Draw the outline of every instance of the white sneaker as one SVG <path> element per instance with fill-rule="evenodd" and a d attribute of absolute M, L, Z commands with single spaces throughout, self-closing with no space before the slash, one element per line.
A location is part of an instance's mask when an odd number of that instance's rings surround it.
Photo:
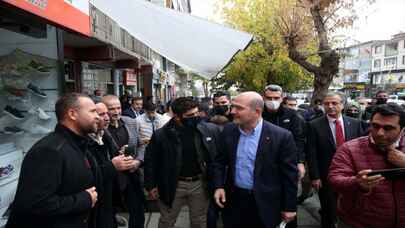
<path fill-rule="evenodd" d="M 33 134 L 48 134 L 52 131 L 50 129 L 43 127 L 39 125 L 33 125 L 31 129 L 30 128 L 30 133 Z"/>
<path fill-rule="evenodd" d="M 51 118 L 47 113 L 46 115 L 45 111 L 38 107 L 37 109 L 39 118 L 42 120 L 49 120 Z"/>
<path fill-rule="evenodd" d="M 28 113 L 33 115 L 37 114 L 37 110 L 33 107 L 32 108 L 28 110 Z"/>

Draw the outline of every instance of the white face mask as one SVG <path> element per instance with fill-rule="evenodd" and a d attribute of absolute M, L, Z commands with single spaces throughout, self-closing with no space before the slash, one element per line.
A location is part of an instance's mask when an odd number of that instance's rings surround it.
<path fill-rule="evenodd" d="M 265 102 L 266 109 L 267 108 L 271 110 L 279 110 L 277 109 L 281 106 L 280 105 L 281 102 L 279 101 L 271 100 L 273 101 L 267 100 Z"/>

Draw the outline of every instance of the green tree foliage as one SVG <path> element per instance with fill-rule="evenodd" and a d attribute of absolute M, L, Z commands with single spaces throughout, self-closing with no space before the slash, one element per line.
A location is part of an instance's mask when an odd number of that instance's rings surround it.
<path fill-rule="evenodd" d="M 214 82 L 217 88 L 226 89 L 234 85 L 243 90 L 250 90 L 261 91 L 268 84 L 278 84 L 288 91 L 293 91 L 310 87 L 313 79 L 312 75 L 310 74 L 290 59 L 281 34 L 274 25 L 275 16 L 279 6 L 270 0 L 222 0 L 220 6 L 224 19 L 229 25 L 238 29 L 252 33 L 255 37 L 254 41 L 245 51 L 238 54 L 230 65 L 224 70 L 224 74 L 216 78 Z"/>

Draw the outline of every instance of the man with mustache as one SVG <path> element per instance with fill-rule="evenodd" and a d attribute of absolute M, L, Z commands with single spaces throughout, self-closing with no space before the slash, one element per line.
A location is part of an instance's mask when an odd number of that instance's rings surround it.
<path fill-rule="evenodd" d="M 135 168 L 135 159 L 128 159 L 124 154 L 120 154 L 114 146 L 110 135 L 107 131 L 110 121 L 107 108 L 105 104 L 100 102 L 96 104 L 96 109 L 100 119 L 97 126 L 97 132 L 89 134 L 90 141 L 89 142 L 89 150 L 97 161 L 101 177 L 97 188 L 98 190 L 100 200 L 101 199 L 97 205 L 92 217 L 90 224 L 91 227 L 104 228 L 110 228 L 117 227 L 115 219 L 115 213 L 113 205 L 113 185 L 118 172 L 123 171 L 127 171 Z"/>
<path fill-rule="evenodd" d="M 11 213 L 6 228 L 37 228 L 42 227 L 65 228 L 87 228 L 91 212 L 97 201 L 97 165 L 93 158 L 87 150 L 88 141 L 86 135 L 96 132 L 99 119 L 94 102 L 87 95 L 76 93 L 68 93 L 57 100 L 55 107 L 55 111 L 58 123 L 54 131 L 40 140 L 27 152 L 22 165 L 16 195 L 11 208 Z"/>
<path fill-rule="evenodd" d="M 312 187 L 318 191 L 321 205 L 321 222 L 323 228 L 332 228 L 336 227 L 337 220 L 336 215 L 336 195 L 327 180 L 329 166 L 337 148 L 343 144 L 346 141 L 362 136 L 364 130 L 360 121 L 356 119 L 348 117 L 342 115 L 345 100 L 342 94 L 334 92 L 330 92 L 323 98 L 323 104 L 326 114 L 326 115 L 311 121 L 308 125 L 308 144 L 309 166 L 309 175 L 312 182 Z"/>
<path fill-rule="evenodd" d="M 367 175 L 374 170 L 398 168 L 405 168 L 405 154 L 403 151 L 405 142 L 402 138 L 405 125 L 405 112 L 401 107 L 395 104 L 383 104 L 375 107 L 371 120 L 370 135 L 356 139 L 346 143 L 338 149 L 333 159 L 330 167 L 329 178 L 330 183 L 338 194 L 338 214 L 342 220 L 339 227 L 368 228 L 394 228 L 405 227 L 405 212 L 402 208 L 405 203 L 405 179 L 403 174 L 394 178 L 389 178 L 385 179 L 382 175 Z"/>
<path fill-rule="evenodd" d="M 144 156 L 144 147 L 140 147 L 141 143 L 137 133 L 137 127 L 136 120 L 126 116 L 121 116 L 121 104 L 119 98 L 113 95 L 108 95 L 103 97 L 102 102 L 107 106 L 110 119 L 110 124 L 106 133 L 110 133 L 109 135 L 116 151 L 120 150 L 120 148 L 125 147 L 124 151 L 120 151 L 125 154 L 127 160 L 133 161 L 134 166 L 131 170 L 125 171 L 121 171 L 118 176 L 118 181 L 119 189 L 113 190 L 116 198 L 121 199 L 120 195 L 122 194 L 125 202 L 119 202 L 128 208 L 129 214 L 129 221 L 128 228 L 143 228 L 145 219 L 144 214 L 144 195 L 141 180 L 141 174 L 139 171 L 139 167 L 143 164 Z"/>

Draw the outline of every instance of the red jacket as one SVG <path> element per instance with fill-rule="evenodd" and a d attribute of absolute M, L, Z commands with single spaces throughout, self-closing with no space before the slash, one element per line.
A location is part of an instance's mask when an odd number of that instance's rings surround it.
<path fill-rule="evenodd" d="M 365 192 L 361 190 L 355 179 L 357 173 L 362 170 L 369 169 L 375 170 L 393 168 L 395 167 L 386 160 L 386 154 L 378 149 L 368 141 L 370 137 L 366 136 L 349 141 L 340 147 L 335 154 L 330 167 L 328 179 L 330 183 L 338 194 L 338 215 L 342 218 L 344 222 L 356 228 L 405 228 L 405 180 L 400 180 L 390 181 L 386 180 L 377 185 L 369 192 Z M 405 149 L 405 143 L 401 141 L 401 147 Z"/>

